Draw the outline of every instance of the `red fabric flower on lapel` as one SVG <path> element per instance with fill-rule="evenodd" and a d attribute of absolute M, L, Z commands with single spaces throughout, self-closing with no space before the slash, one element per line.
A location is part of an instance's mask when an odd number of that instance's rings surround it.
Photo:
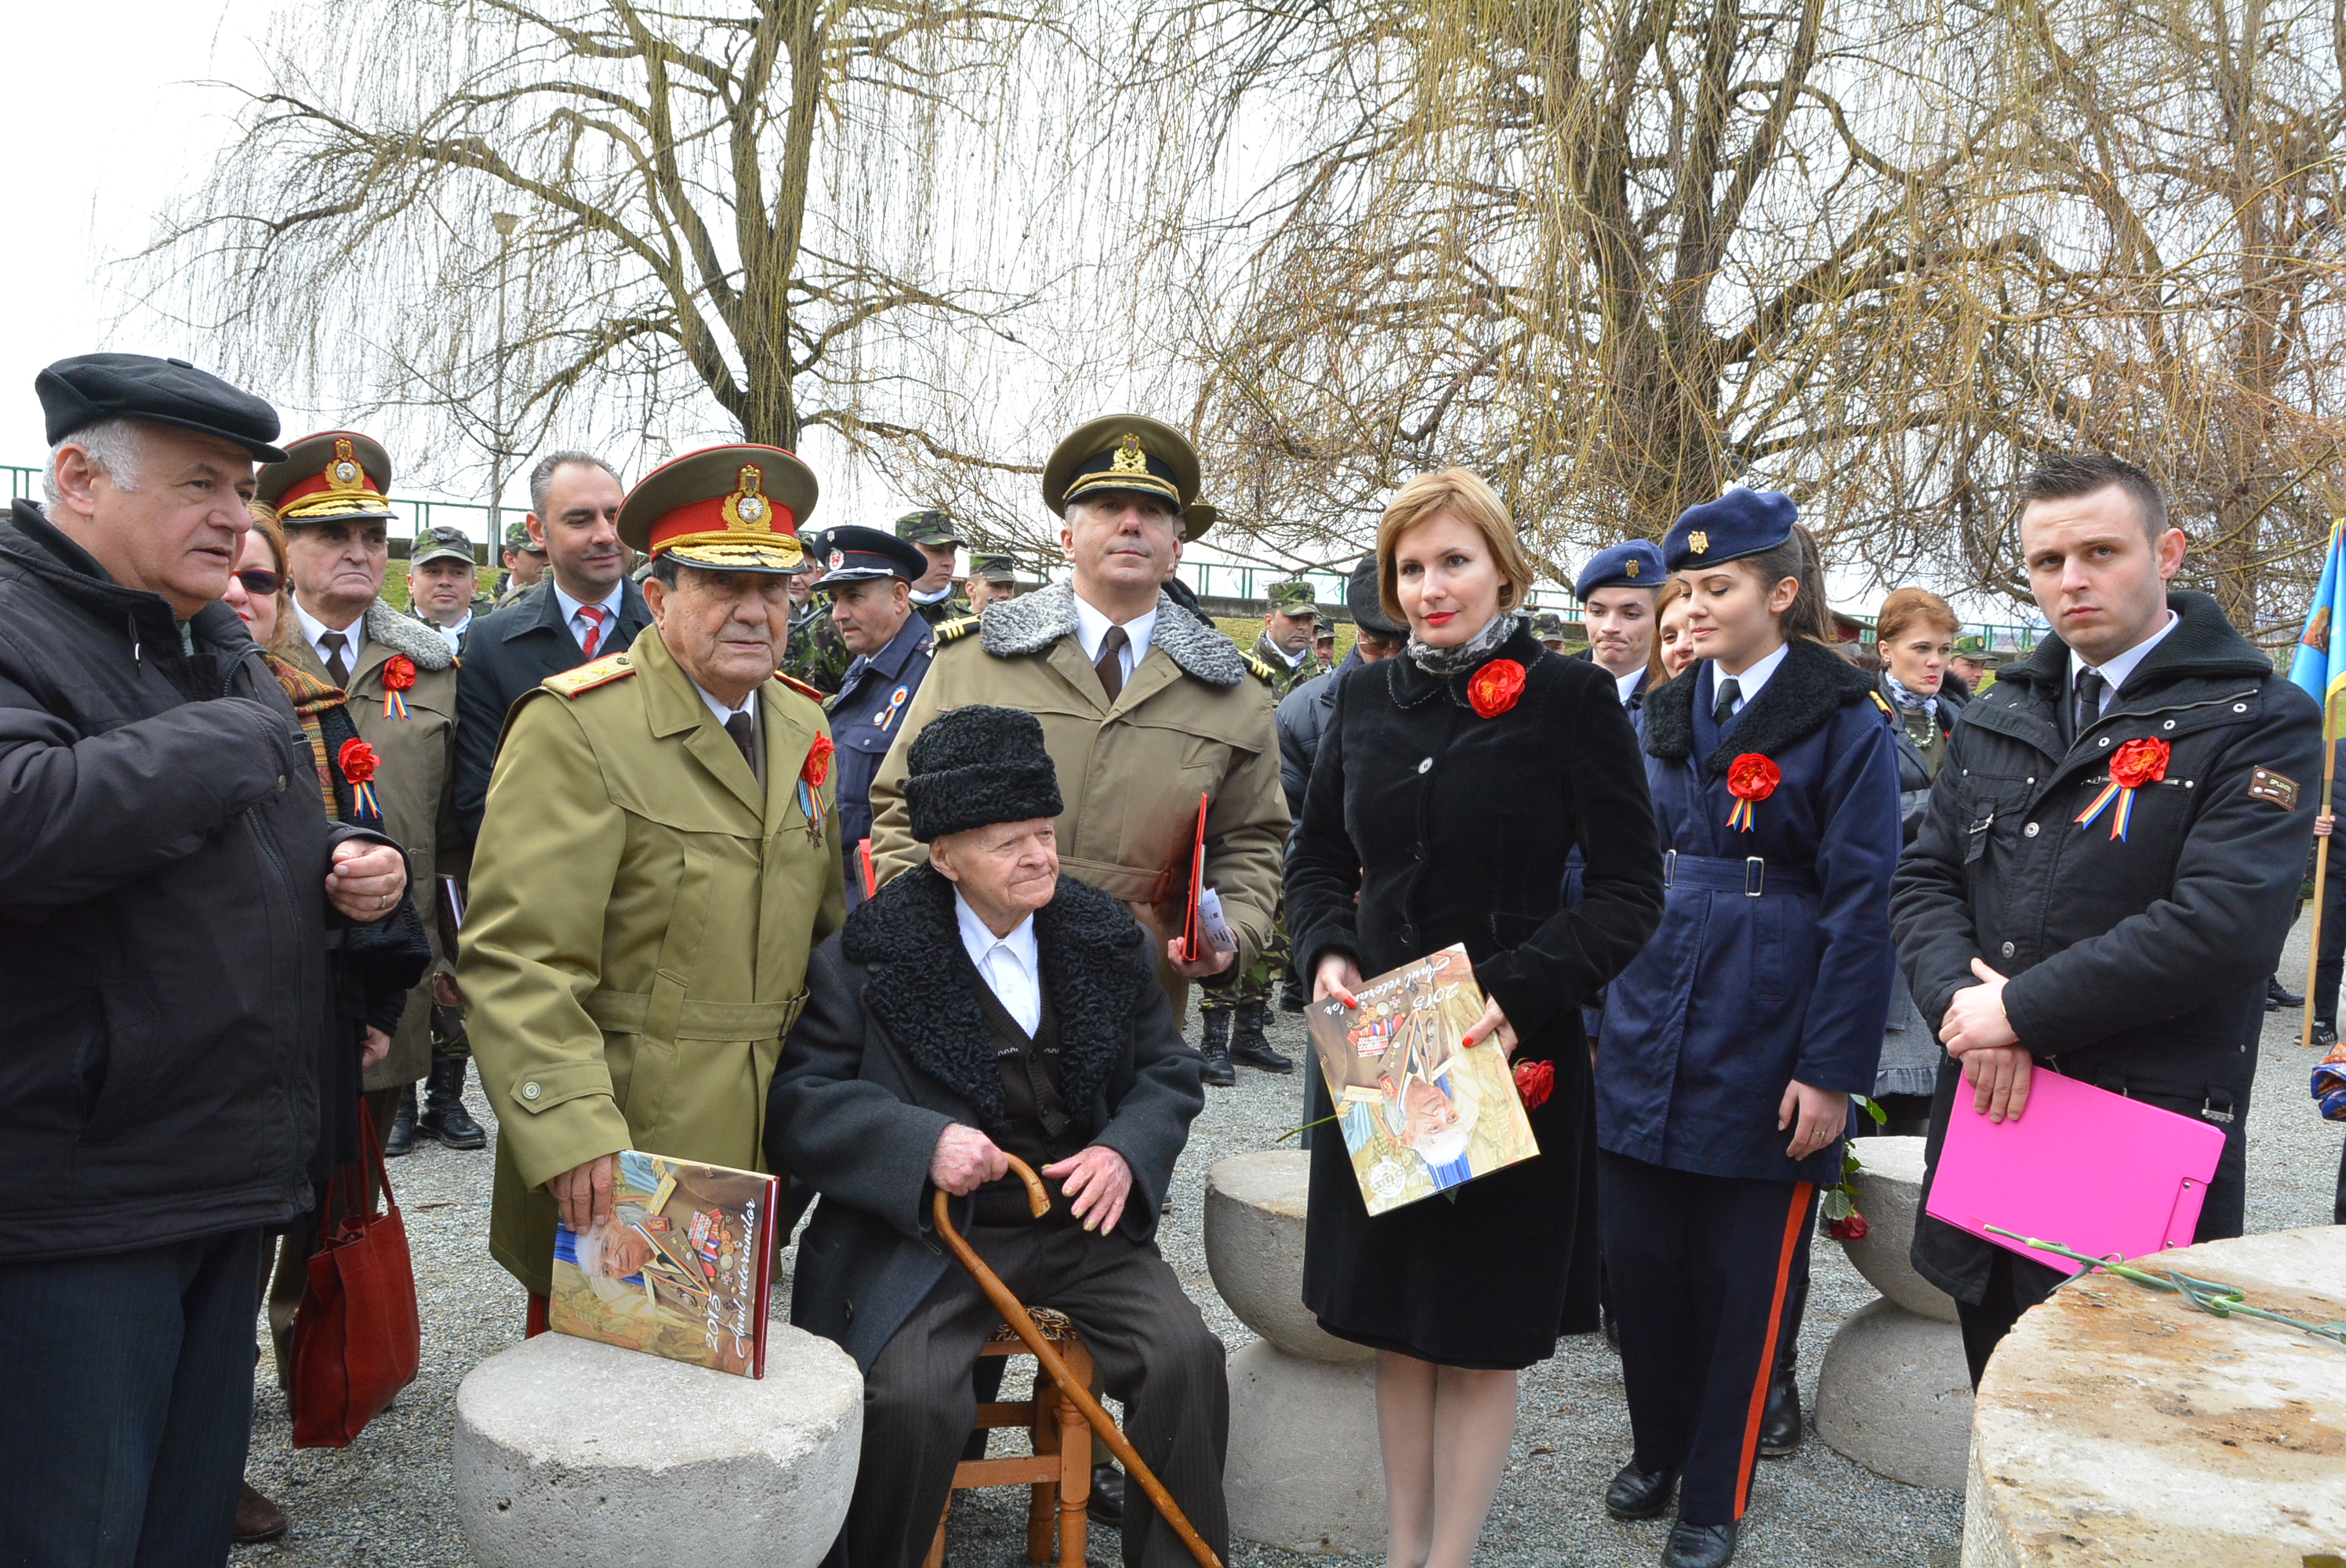
<path fill-rule="evenodd" d="M 801 779 L 811 787 L 819 789 L 826 781 L 835 746 L 827 733 L 818 733 L 801 766 Z"/>
<path fill-rule="evenodd" d="M 353 738 L 343 743 L 336 754 L 337 766 L 346 779 L 354 785 L 369 782 L 374 777 L 378 764 L 377 756 L 372 748 L 362 739 Z"/>
<path fill-rule="evenodd" d="M 2111 759 L 2110 773 L 2112 780 L 2123 788 L 2131 789 L 2164 780 L 2171 756 L 2168 742 L 2157 738 L 2141 738 L 2127 741 L 2117 748 Z"/>
<path fill-rule="evenodd" d="M 1489 718 L 1504 713 L 1515 706 L 1525 685 L 1526 672 L 1522 663 L 1510 659 L 1495 659 L 1486 664 L 1473 676 L 1468 684 L 1468 697 L 1474 712 L 1481 718 Z"/>
<path fill-rule="evenodd" d="M 1515 1084 L 1526 1111 L 1536 1109 L 1549 1098 L 1553 1091 L 1555 1079 L 1555 1068 L 1552 1061 L 1520 1062 L 1514 1068 Z"/>
<path fill-rule="evenodd" d="M 386 661 L 381 671 L 381 681 L 386 691 L 403 691 L 413 688 L 418 679 L 416 666 L 404 655 L 394 655 Z"/>

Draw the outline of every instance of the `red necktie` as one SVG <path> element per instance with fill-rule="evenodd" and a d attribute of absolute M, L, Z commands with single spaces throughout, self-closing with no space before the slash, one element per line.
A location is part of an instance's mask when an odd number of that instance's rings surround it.
<path fill-rule="evenodd" d="M 595 658 L 602 638 L 602 626 L 609 612 L 600 606 L 581 605 L 576 614 L 587 620 L 588 625 L 581 640 L 582 650 L 586 659 L 591 660 Z"/>

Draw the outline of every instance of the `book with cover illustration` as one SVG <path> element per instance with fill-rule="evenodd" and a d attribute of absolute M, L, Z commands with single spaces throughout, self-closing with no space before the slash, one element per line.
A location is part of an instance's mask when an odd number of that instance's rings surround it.
<path fill-rule="evenodd" d="M 582 1236 L 557 1221 L 547 1321 L 557 1331 L 746 1377 L 762 1378 L 779 1185 L 777 1176 L 627 1150 L 617 1156 L 613 1216 Z"/>
<path fill-rule="evenodd" d="M 1492 1041 L 1462 1049 L 1459 1042 L 1484 1012 L 1485 1001 L 1464 946 L 1452 946 L 1362 983 L 1356 990 L 1357 1009 L 1328 997 L 1306 1009 L 1310 1031 L 1369 1215 L 1375 1216 L 1451 1189 L 1539 1153 L 1503 1047 Z"/>

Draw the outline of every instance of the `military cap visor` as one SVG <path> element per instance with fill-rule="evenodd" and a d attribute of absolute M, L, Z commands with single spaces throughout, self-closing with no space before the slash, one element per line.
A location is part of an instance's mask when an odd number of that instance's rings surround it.
<path fill-rule="evenodd" d="M 36 374 L 35 390 L 43 408 L 47 445 L 55 446 L 75 433 L 107 420 L 122 419 L 165 425 L 218 438 L 243 448 L 255 462 L 282 462 L 289 453 L 274 444 L 281 426 L 277 412 L 269 402 L 181 360 L 121 353 L 97 353 L 59 360 Z"/>
<path fill-rule="evenodd" d="M 469 565 L 477 565 L 470 537 L 462 529 L 447 525 L 435 525 L 417 537 L 411 551 L 411 568 L 441 559 L 459 559 Z"/>
<path fill-rule="evenodd" d="M 713 571 L 790 575 L 803 569 L 804 553 L 797 531 L 814 510 L 820 488 L 811 470 L 793 453 L 770 446 L 739 444 L 705 449 L 673 460 L 646 474 L 622 503 L 617 529 L 623 543 L 656 559 L 670 555 L 682 564 Z"/>
<path fill-rule="evenodd" d="M 387 451 L 372 438 L 350 431 L 328 431 L 309 435 L 289 443 L 284 460 L 264 467 L 256 479 L 256 499 L 274 509 L 281 524 L 289 526 L 332 522 L 390 520 L 394 514 L 386 497 L 393 470 Z"/>
<path fill-rule="evenodd" d="M 842 525 L 829 531 L 822 539 L 819 559 L 824 574 L 816 581 L 816 587 L 829 587 L 858 581 L 899 578 L 910 584 L 926 574 L 930 564 L 914 543 L 882 530 L 858 525 Z"/>
<path fill-rule="evenodd" d="M 1044 499 L 1054 513 L 1064 517 L 1068 502 L 1116 491 L 1151 495 L 1169 503 L 1178 515 L 1194 502 L 1199 491 L 1199 463 L 1193 446 L 1177 431 L 1161 422 L 1138 414 L 1117 414 L 1089 421 L 1064 438 L 1048 456 L 1043 474 Z"/>

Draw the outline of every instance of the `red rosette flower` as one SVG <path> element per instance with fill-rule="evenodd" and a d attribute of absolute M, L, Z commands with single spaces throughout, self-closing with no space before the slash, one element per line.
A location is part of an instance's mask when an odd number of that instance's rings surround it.
<path fill-rule="evenodd" d="M 1551 1096 L 1555 1081 L 1555 1068 L 1552 1061 L 1525 1061 L 1515 1064 L 1513 1071 L 1515 1085 L 1526 1111 L 1535 1110 Z"/>
<path fill-rule="evenodd" d="M 1727 786 L 1729 793 L 1738 799 L 1757 802 L 1769 799 L 1781 781 L 1780 768 L 1760 753 L 1744 753 L 1734 759 L 1728 770 Z"/>
<path fill-rule="evenodd" d="M 364 784 L 372 780 L 376 773 L 378 759 L 373 748 L 362 739 L 353 738 L 345 742 L 339 749 L 336 756 L 337 766 L 346 779 L 353 785 Z"/>
<path fill-rule="evenodd" d="M 811 787 L 819 789 L 826 781 L 835 747 L 829 735 L 818 733 L 802 764 L 801 779 Z"/>
<path fill-rule="evenodd" d="M 2121 787 L 2130 789 L 2163 780 L 2168 766 L 2171 749 L 2168 742 L 2157 738 L 2141 738 L 2127 741 L 2117 748 L 2110 761 L 2111 779 Z"/>
<path fill-rule="evenodd" d="M 1486 664 L 1473 676 L 1468 684 L 1468 697 L 1474 710 L 1480 718 L 1488 718 L 1505 713 L 1516 705 L 1525 685 L 1526 672 L 1522 663 L 1510 659 L 1495 659 Z"/>
<path fill-rule="evenodd" d="M 1868 1235 L 1870 1227 L 1864 1217 L 1859 1213 L 1852 1213 L 1844 1218 L 1831 1220 L 1826 1223 L 1826 1232 L 1831 1238 L 1841 1241 L 1862 1240 Z"/>
<path fill-rule="evenodd" d="M 412 689 L 417 683 L 418 677 L 415 665 L 405 656 L 394 655 L 385 662 L 381 670 L 382 684 L 387 691 L 402 691 Z"/>

